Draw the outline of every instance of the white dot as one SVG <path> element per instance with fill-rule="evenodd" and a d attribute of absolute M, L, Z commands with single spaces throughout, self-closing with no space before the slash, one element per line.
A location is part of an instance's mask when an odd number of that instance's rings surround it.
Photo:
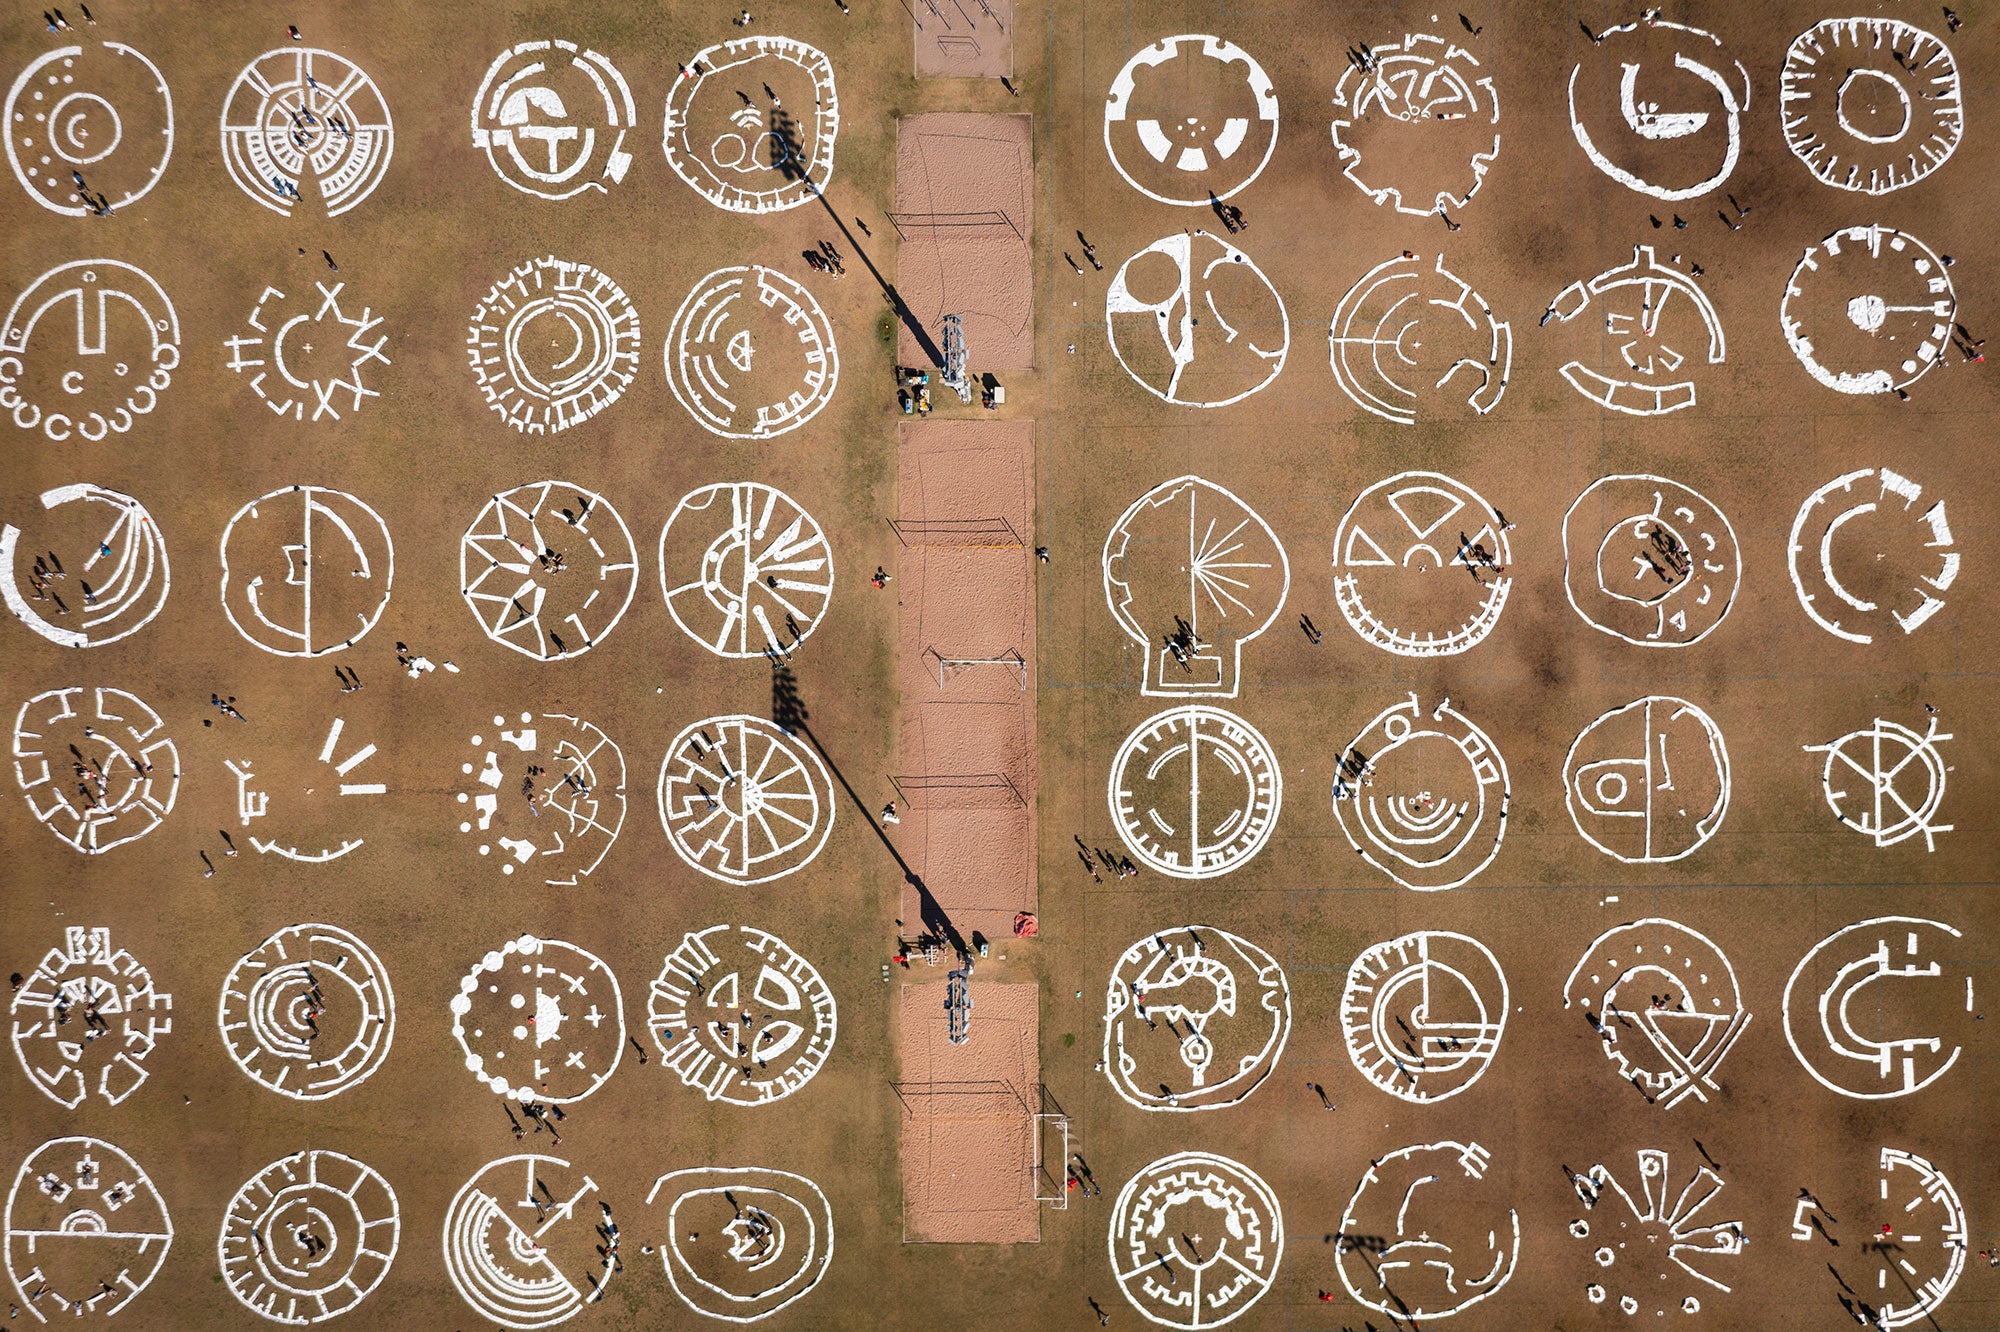
<path fill-rule="evenodd" d="M 527 1030 L 525 1026 L 516 1026 L 513 1030 L 513 1037 L 517 1040 L 525 1039 L 527 1034 Z"/>

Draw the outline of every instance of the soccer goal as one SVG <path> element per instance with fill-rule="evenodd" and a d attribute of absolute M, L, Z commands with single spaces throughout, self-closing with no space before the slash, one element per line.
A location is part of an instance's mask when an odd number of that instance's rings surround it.
<path fill-rule="evenodd" d="M 890 219 L 901 240 L 908 242 L 914 234 L 927 231 L 950 230 L 961 236 L 987 234 L 997 238 L 1011 237 L 1025 242 L 1025 238 L 1004 210 L 983 210 L 966 212 L 924 212 L 890 213 Z"/>
<path fill-rule="evenodd" d="M 966 657 L 950 655 L 935 646 L 926 646 L 922 657 L 930 666 L 942 691 L 959 672 L 979 667 L 1000 667 L 1008 671 L 1015 679 L 1019 689 L 1024 692 L 1028 686 L 1028 667 L 1024 657 L 1013 648 L 997 656 L 987 657 Z"/>
<path fill-rule="evenodd" d="M 1068 1203 L 1069 1120 L 1065 1113 L 1037 1113 L 1032 1116 L 1034 1140 L 1034 1197 L 1037 1202 L 1049 1205 L 1052 1210 L 1066 1210 Z M 1051 1168 L 1050 1148 L 1055 1149 Z"/>
<path fill-rule="evenodd" d="M 952 547 L 1025 548 L 1025 542 L 1009 520 L 1003 516 L 959 519 L 890 519 L 891 526 L 904 547 Z"/>

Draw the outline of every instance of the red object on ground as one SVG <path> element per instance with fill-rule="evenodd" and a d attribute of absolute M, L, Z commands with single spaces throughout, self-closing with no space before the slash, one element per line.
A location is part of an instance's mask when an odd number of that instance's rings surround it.
<path fill-rule="evenodd" d="M 1035 937 L 1038 933 L 1038 922 L 1034 913 L 1023 911 L 1016 914 L 1014 922 L 1014 934 L 1018 937 Z"/>

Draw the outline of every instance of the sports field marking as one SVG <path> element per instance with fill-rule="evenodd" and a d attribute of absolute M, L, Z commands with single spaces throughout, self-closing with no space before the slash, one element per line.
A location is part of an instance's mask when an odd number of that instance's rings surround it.
<path fill-rule="evenodd" d="M 1968 1015 L 1974 1014 L 1974 970 L 1962 957 L 1962 933 L 1954 927 L 1918 917 L 1886 916 L 1857 922 L 1822 939 L 1801 960 L 1788 979 L 1783 999 L 1786 1040 L 1808 1073 L 1827 1089 L 1858 1100 L 1886 1100 L 1909 1095 L 1932 1085 L 1955 1065 L 1963 1049 Z M 1957 1018 L 1955 1032 L 1942 1021 L 1947 1013 Z"/>
<path fill-rule="evenodd" d="M 79 438 L 94 443 L 132 430 L 137 418 L 153 411 L 181 361 L 181 334 L 175 309 L 160 285 L 141 268 L 110 259 L 85 259 L 61 265 L 45 272 L 18 295 L 0 328 L 0 406 L 22 430 L 38 430 L 55 444 Z"/>
<path fill-rule="evenodd" d="M 1572 68 L 1568 83 L 1568 112 L 1574 136 L 1588 158 L 1605 175 L 1632 190 L 1670 203 L 1694 199 L 1723 186 L 1741 157 L 1741 117 L 1751 104 L 1752 80 L 1742 63 L 1729 57 L 1714 33 L 1650 16 L 1608 28 L 1599 33 L 1587 58 Z M 1580 79 L 1586 89 L 1604 86 L 1615 76 L 1619 85 L 1618 116 L 1606 117 L 1598 98 L 1578 96 Z M 1591 64 L 1591 76 L 1584 80 L 1585 64 Z"/>
<path fill-rule="evenodd" d="M 396 1023 L 394 995 L 384 965 L 360 938 L 336 926 L 310 922 L 281 929 L 235 963 L 222 986 L 216 1018 L 224 1046 L 241 1071 L 270 1090 L 298 1101 L 324 1101 L 361 1084 L 377 1072 L 391 1051 Z"/>
<path fill-rule="evenodd" d="M 1722 731 L 1702 709 L 1679 698 L 1649 695 L 1606 712 L 1583 729 L 1569 747 L 1563 769 L 1566 808 L 1579 833 L 1599 850 L 1626 864 L 1670 862 L 1684 858 L 1706 844 L 1722 825 L 1731 794 L 1730 764 Z"/>
<path fill-rule="evenodd" d="M 231 86 L 221 116 L 221 151 L 230 177 L 253 200 L 281 215 L 291 216 L 295 208 L 324 217 L 337 217 L 363 202 L 382 181 L 392 157 L 395 135 L 389 109 L 373 79 L 347 59 L 326 50 L 294 46 L 271 50 L 247 65 Z M 307 195 L 324 208 L 304 209 Z"/>
<path fill-rule="evenodd" d="M 161 1036 L 172 1032 L 173 995 L 157 990 L 148 970 L 123 947 L 113 952 L 109 928 L 66 926 L 64 946 L 52 948 L 14 993 L 11 1004 L 11 1040 L 27 1080 L 51 1099 L 73 1111 L 94 1092 L 112 1106 L 121 1103 L 146 1081 L 151 1071 L 145 1067 Z"/>
<path fill-rule="evenodd" d="M 174 143 L 173 99 L 158 67 L 143 53 L 122 43 L 109 40 L 100 44 L 62 46 L 37 58 L 17 77 L 0 112 L 8 158 L 17 179 L 38 205 L 77 218 L 103 209 L 107 214 L 135 203 L 152 189 L 167 166 Z"/>
<path fill-rule="evenodd" d="M 1105 1000 L 1104 1068 L 1113 1088 L 1125 1102 L 1141 1110 L 1187 1112 L 1225 1108 L 1248 1098 L 1277 1067 L 1292 1026 L 1290 989 L 1282 967 L 1261 948 L 1233 934 L 1203 924 L 1169 928 L 1134 942 L 1121 956 L 1108 981 Z"/>
<path fill-rule="evenodd" d="M 32 586 L 34 575 L 20 567 L 22 531 L 10 523 L 0 527 L 0 594 L 15 617 L 42 638 L 65 647 L 95 647 L 121 640 L 151 622 L 164 606 L 170 591 L 170 570 L 164 538 L 146 507 L 129 495 L 92 484 L 80 483 L 52 488 L 38 497 L 43 511 L 54 511 L 73 504 L 91 506 L 86 519 L 77 510 L 62 515 L 62 522 L 83 528 L 84 549 L 73 552 L 70 563 L 80 571 L 70 612 L 77 617 L 73 627 L 50 619 L 50 610 L 60 614 L 55 601 L 70 584 L 58 579 L 32 604 L 20 589 L 24 581 Z M 87 581 L 92 592 L 86 597 L 82 589 Z"/>
<path fill-rule="evenodd" d="M 1503 1288 L 1514 1273 L 1520 1241 L 1519 1218 L 1506 1196 L 1503 1181 L 1486 1179 L 1491 1154 L 1477 1143 L 1443 1141 L 1401 1148 L 1370 1162 L 1343 1214 L 1335 1260 L 1343 1284 L 1353 1298 L 1373 1310 L 1401 1320 L 1440 1319 L 1459 1313 Z"/>
<path fill-rule="evenodd" d="M 574 1103 L 592 1094 L 614 1074 L 626 1046 L 626 1033 L 620 989 L 615 975 L 601 959 L 571 943 L 523 935 L 484 955 L 460 981 L 459 993 L 450 1000 L 453 1034 L 465 1056 L 465 1067 L 497 1094 L 520 1102 Z"/>
<path fill-rule="evenodd" d="M 676 950 L 668 954 L 649 991 L 648 1026 L 664 1067 L 711 1100 L 749 1106 L 772 1104 L 798 1091 L 815 1076 L 831 1053 L 839 1030 L 834 996 L 813 964 L 774 935 L 751 927 L 723 925 L 685 934 Z"/>
<path fill-rule="evenodd" d="M 1234 697 L 1240 692 L 1242 647 L 1262 634 L 1282 611 L 1291 583 L 1289 564 L 1280 541 L 1265 520 L 1233 493 L 1200 477 L 1186 476 L 1159 484 L 1131 504 L 1108 533 L 1102 556 L 1105 595 L 1122 632 L 1144 652 L 1143 695 L 1166 697 Z"/>
<path fill-rule="evenodd" d="M 225 1283 L 240 1302 L 266 1320 L 287 1325 L 310 1325 L 351 1311 L 379 1285 L 396 1257 L 400 1239 L 400 1209 L 394 1191 L 380 1174 L 364 1163 L 331 1149 L 310 1149 L 276 1160 L 242 1185 L 228 1205 L 217 1240 L 218 1260 Z"/>
<path fill-rule="evenodd" d="M 593 189 L 602 194 L 625 177 L 633 156 L 622 149 L 625 137 L 636 125 L 636 108 L 627 81 L 606 56 L 559 38 L 523 42 L 499 54 L 489 67 L 472 104 L 471 121 L 472 145 L 484 150 L 496 174 L 514 189 L 547 199 L 563 200 Z"/>
<path fill-rule="evenodd" d="M 17 714 L 13 738 L 14 775 L 35 819 L 80 853 L 93 856 L 148 834 L 171 812 L 179 787 L 178 751 L 158 713 L 133 694 L 107 687 L 72 686 L 43 692 L 26 701 Z"/>
<path fill-rule="evenodd" d="M 1730 961 L 1710 939 L 1686 926 L 1661 918 L 1646 918 L 1607 930 L 1590 945 L 1564 982 L 1564 1008 L 1580 1008 L 1601 1042 L 1603 1057 L 1652 1104 L 1671 1109 L 1690 1096 L 1706 1103 L 1709 1091 L 1721 1090 L 1714 1075 L 1750 1021 Z"/>
<path fill-rule="evenodd" d="M 1949 160 L 1964 135 L 1964 113 L 1959 71 L 1951 52 L 1940 38 L 1907 22 L 1883 16 L 1825 19 L 1792 41 L 1779 80 L 1784 137 L 1795 154 L 1823 183 L 1876 196 L 1898 190 L 1925 178 Z"/>

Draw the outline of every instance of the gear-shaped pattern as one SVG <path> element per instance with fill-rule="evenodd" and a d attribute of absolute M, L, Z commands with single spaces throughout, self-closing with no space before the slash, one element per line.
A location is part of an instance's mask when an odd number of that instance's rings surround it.
<path fill-rule="evenodd" d="M 317 297 L 290 295 L 274 287 L 265 288 L 247 320 L 250 332 L 231 337 L 223 344 L 230 354 L 227 368 L 247 376 L 251 388 L 274 414 L 304 422 L 309 406 L 314 423 L 326 417 L 340 421 L 343 407 L 350 413 L 358 411 L 366 399 L 380 397 L 380 391 L 367 386 L 364 370 L 391 362 L 383 352 L 390 339 L 378 331 L 383 321 L 365 304 L 352 314 L 342 309 L 340 299 L 345 283 L 316 282 Z"/>

